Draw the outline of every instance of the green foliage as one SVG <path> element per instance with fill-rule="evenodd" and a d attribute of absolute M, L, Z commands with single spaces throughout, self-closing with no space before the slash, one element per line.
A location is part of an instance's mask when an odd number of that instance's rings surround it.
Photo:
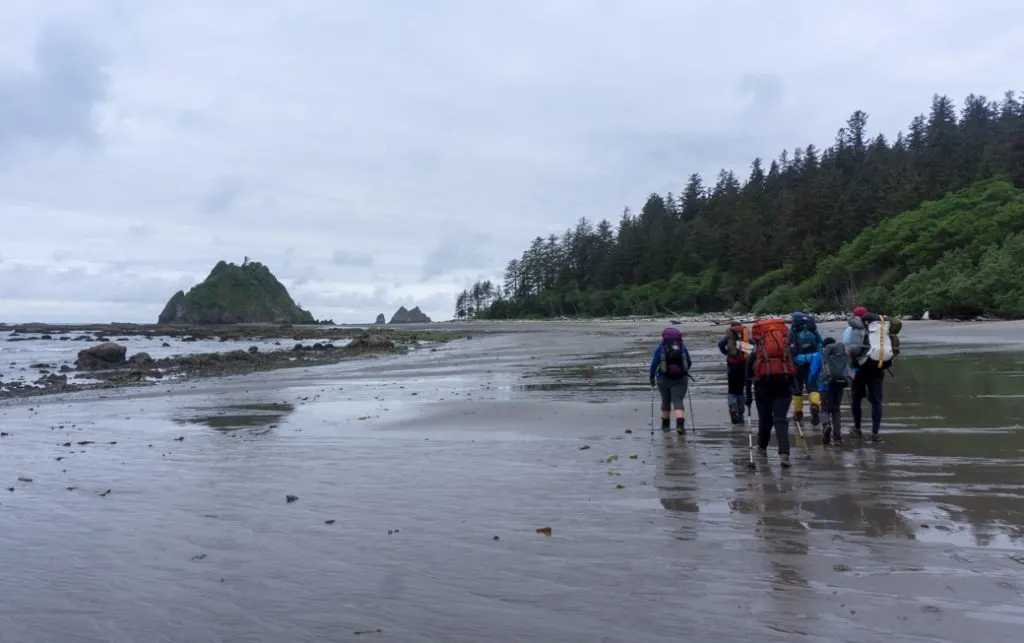
<path fill-rule="evenodd" d="M 755 310 L 766 312 L 782 308 L 819 310 L 861 304 L 871 309 L 917 314 L 929 311 L 934 316 L 962 318 L 986 314 L 1011 317 L 1022 315 L 1024 291 L 1024 265 L 1021 261 L 1024 227 L 1024 192 L 1004 181 L 988 180 L 885 220 L 869 228 L 830 257 L 820 262 L 813 276 L 796 286 L 782 285 L 755 306 Z"/>
<path fill-rule="evenodd" d="M 1022 231 L 1019 187 L 1024 187 L 1024 109 L 1012 91 L 997 103 L 976 95 L 968 96 L 959 115 L 949 97 L 935 95 L 928 115 L 919 115 L 890 142 L 882 135 L 867 137 L 867 114 L 856 110 L 827 149 L 808 146 L 784 152 L 766 168 L 755 158 L 745 184 L 730 171 L 722 170 L 710 188 L 694 173 L 676 196 L 651 194 L 638 215 L 626 208 L 615 229 L 606 219 L 595 225 L 584 217 L 561 236 L 536 237 L 521 257 L 508 262 L 502 287 L 483 281 L 460 295 L 456 316 L 486 318 L 635 315 L 729 310 L 781 313 L 797 309 L 832 310 L 863 304 L 873 309 L 951 315 L 1021 316 L 1021 240 L 1011 236 Z"/>
<path fill-rule="evenodd" d="M 298 306 L 292 299 L 286 289 L 263 264 L 246 260 L 241 266 L 223 261 L 218 262 L 209 275 L 203 282 L 191 288 L 186 295 L 182 290 L 172 296 L 159 317 L 158 323 L 228 324 L 239 323 L 285 323 L 308 324 L 317 323 L 312 315 Z"/>

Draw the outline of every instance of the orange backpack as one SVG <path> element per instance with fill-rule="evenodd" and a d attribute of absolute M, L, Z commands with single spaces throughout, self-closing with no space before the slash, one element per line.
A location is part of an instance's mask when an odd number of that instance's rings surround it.
<path fill-rule="evenodd" d="M 754 322 L 752 329 L 752 337 L 755 347 L 754 379 L 759 379 L 763 377 L 783 375 L 795 376 L 797 370 L 790 351 L 789 338 L 789 328 L 785 321 L 779 318 L 772 318 Z"/>

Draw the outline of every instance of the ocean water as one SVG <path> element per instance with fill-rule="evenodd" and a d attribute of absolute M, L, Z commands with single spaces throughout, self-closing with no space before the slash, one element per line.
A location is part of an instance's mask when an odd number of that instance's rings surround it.
<path fill-rule="evenodd" d="M 0 333 L 0 391 L 4 382 L 18 382 L 30 384 L 39 378 L 42 367 L 32 366 L 45 364 L 48 372 L 59 372 L 61 366 L 74 367 L 78 352 L 101 343 L 94 334 L 86 331 L 74 331 L 61 335 L 51 335 L 52 339 L 43 339 L 41 334 L 26 334 Z M 293 338 L 247 339 L 220 341 L 215 339 L 184 341 L 179 337 L 159 336 L 122 336 L 110 335 L 109 340 L 126 347 L 128 357 L 140 352 L 147 352 L 153 359 L 202 353 L 225 352 L 257 346 L 261 352 L 292 347 L 296 342 Z M 82 383 L 91 381 L 86 374 L 67 372 L 69 381 Z M 350 340 L 333 340 L 332 345 L 345 346 Z M 82 335 L 90 335 L 90 340 L 75 340 Z"/>

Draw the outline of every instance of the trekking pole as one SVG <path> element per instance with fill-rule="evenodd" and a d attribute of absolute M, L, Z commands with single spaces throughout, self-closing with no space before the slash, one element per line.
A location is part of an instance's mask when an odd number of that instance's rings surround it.
<path fill-rule="evenodd" d="M 654 388 L 652 385 L 650 399 L 651 397 L 651 405 L 650 434 L 654 436 L 655 430 L 655 397 Z"/>
<path fill-rule="evenodd" d="M 688 387 L 687 394 L 687 398 L 689 403 L 690 411 L 690 417 L 693 427 L 693 431 L 696 432 L 697 427 L 693 410 L 692 399 L 689 388 Z"/>
<path fill-rule="evenodd" d="M 752 471 L 756 471 L 756 465 L 754 459 L 753 435 L 752 412 L 752 405 L 748 403 L 746 406 L 747 411 L 746 416 L 746 425 L 748 436 L 748 447 L 749 457 L 748 468 Z M 749 363 L 744 363 L 744 395 L 746 395 L 747 389 L 749 383 L 748 372 Z"/>
<path fill-rule="evenodd" d="M 796 425 L 798 433 L 802 442 L 807 453 L 807 458 L 810 459 L 811 457 L 811 452 L 803 432 L 802 426 L 802 422 L 794 419 L 794 424 Z"/>

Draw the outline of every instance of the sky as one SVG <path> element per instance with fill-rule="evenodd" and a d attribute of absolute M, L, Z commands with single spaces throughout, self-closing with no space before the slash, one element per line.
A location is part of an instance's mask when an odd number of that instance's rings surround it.
<path fill-rule="evenodd" d="M 581 217 L 616 222 L 625 206 L 638 210 L 650 192 L 678 192 L 692 171 L 711 181 L 722 167 L 746 177 L 750 162 L 809 144 L 827 147 L 852 111 L 866 110 L 870 132 L 894 136 L 939 93 L 958 101 L 973 92 L 999 100 L 1007 89 L 1022 90 L 1019 60 L 1024 60 L 1024 4 L 1014 0 L 866 0 L 855 4 L 797 0 L 628 0 L 297 0 L 0 0 L 0 322 L 154 322 L 170 295 L 200 282 L 219 260 L 264 262 L 316 318 L 360 324 L 417 304 L 436 321 L 452 318 L 455 294 L 478 279 L 501 279 L 505 265 L 537 235 L 559 234 Z"/>

